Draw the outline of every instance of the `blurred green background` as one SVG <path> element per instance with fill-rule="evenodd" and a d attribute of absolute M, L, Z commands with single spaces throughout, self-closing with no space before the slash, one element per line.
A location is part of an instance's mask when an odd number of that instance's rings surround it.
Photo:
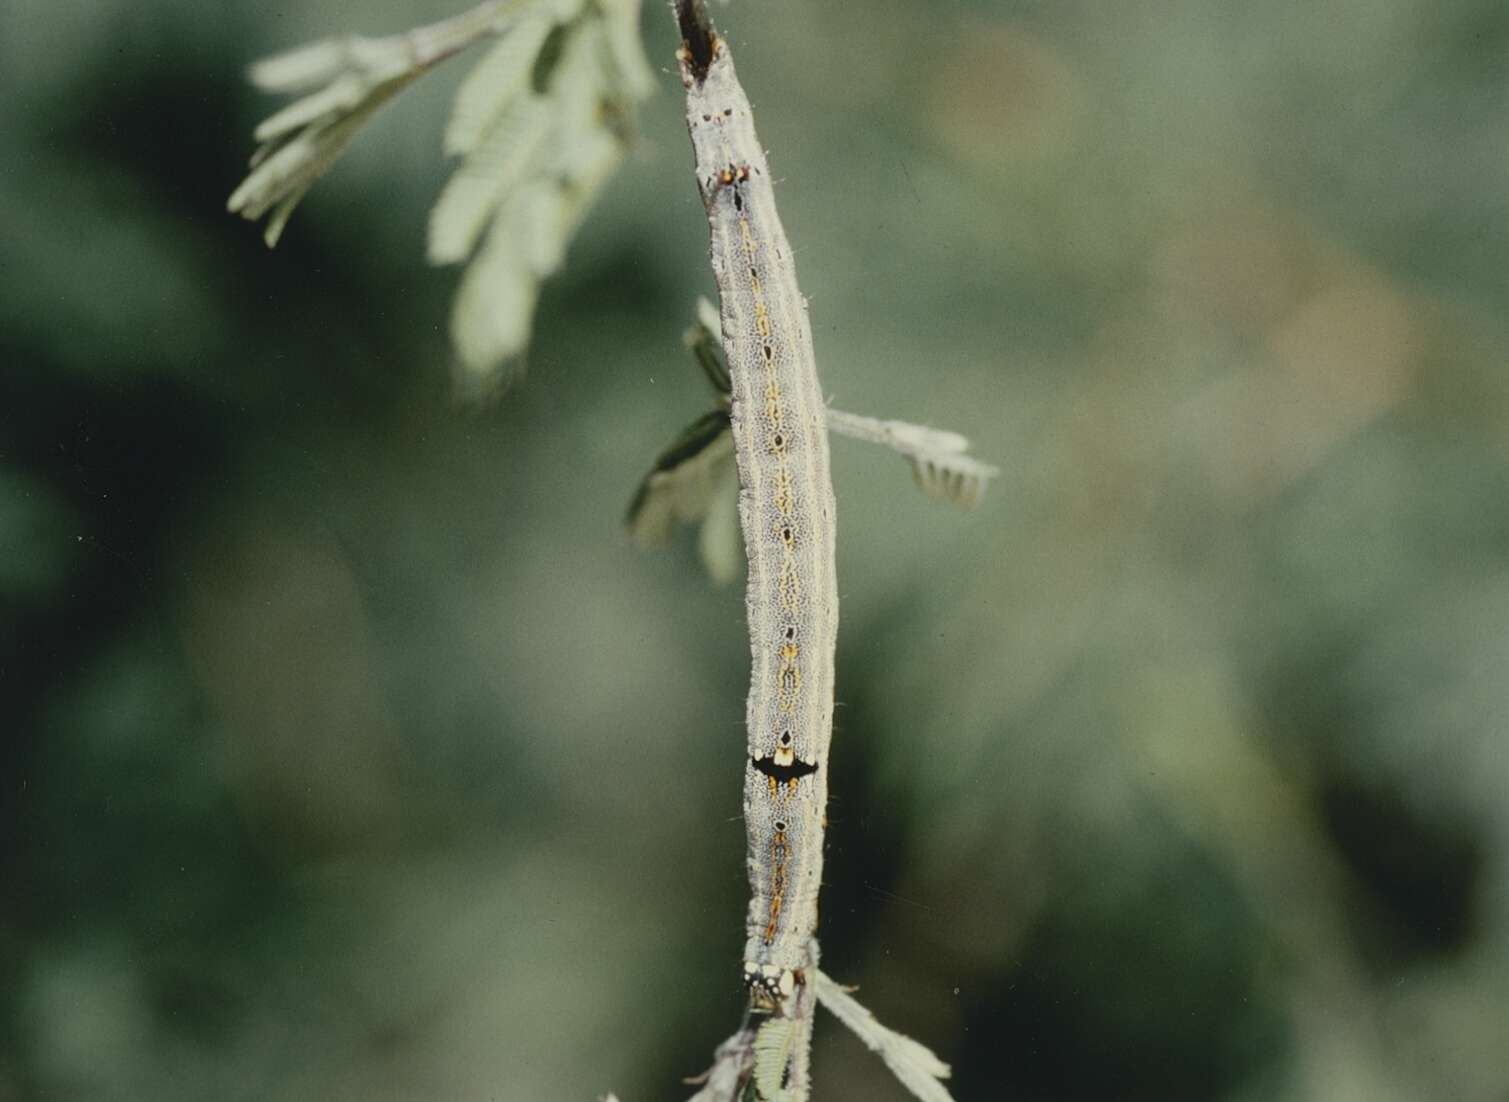
<path fill-rule="evenodd" d="M 823 941 L 825 964 L 879 1015 L 953 1062 L 958 1099 L 1483 1100 L 1509 1097 L 1509 9 L 1499 0 L 740 2 L 713 12 L 733 43 L 778 175 L 827 390 L 841 408 L 957 429 L 1004 472 L 978 513 L 960 514 L 913 491 L 902 461 L 845 440 L 835 444 L 843 601 Z M 445 176 L 438 136 L 465 59 L 402 96 L 312 193 L 274 253 L 223 208 L 270 102 L 243 81 L 251 59 L 335 31 L 394 32 L 457 10 L 439 1 L 7 0 L 0 18 L 0 1099 L 513 1099 L 676 1098 L 738 1019 L 744 890 L 739 812 L 747 661 L 740 588 L 707 583 L 689 537 L 657 556 L 630 548 L 619 522 L 641 470 L 709 398 L 678 340 L 710 278 L 663 4 L 644 13 L 661 90 L 642 115 L 639 141 L 545 293 L 526 379 L 489 411 L 450 402 L 446 317 L 455 275 L 423 264 L 424 217 Z M 817 1037 L 818 1099 L 902 1099 L 880 1063 L 828 1019 Z"/>

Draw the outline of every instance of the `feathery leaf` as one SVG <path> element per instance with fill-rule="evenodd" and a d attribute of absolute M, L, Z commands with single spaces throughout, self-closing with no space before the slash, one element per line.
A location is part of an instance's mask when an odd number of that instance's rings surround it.
<path fill-rule="evenodd" d="M 906 457 L 911 464 L 916 484 L 929 496 L 971 509 L 981 500 L 989 480 L 999 474 L 998 469 L 967 455 L 968 439 L 959 434 L 895 420 L 886 421 L 830 409 L 828 416 L 829 431 L 889 447 Z"/>

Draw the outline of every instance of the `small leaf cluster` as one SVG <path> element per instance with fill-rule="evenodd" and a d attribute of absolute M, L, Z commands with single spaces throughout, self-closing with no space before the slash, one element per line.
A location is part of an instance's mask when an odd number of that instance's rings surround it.
<path fill-rule="evenodd" d="M 527 345 L 541 281 L 559 269 L 571 237 L 597 194 L 624 157 L 635 108 L 654 88 L 638 34 L 639 0 L 492 0 L 450 19 L 387 38 L 344 36 L 297 48 L 253 65 L 250 79 L 266 91 L 301 95 L 258 126 L 249 175 L 228 199 L 228 209 L 254 221 L 266 216 L 265 240 L 274 246 L 298 203 L 377 110 L 435 65 L 487 36 L 498 39 L 461 85 L 443 141 L 446 154 L 462 158 L 430 216 L 428 256 L 434 264 L 467 264 L 451 316 L 462 390 L 476 392 L 497 384 L 507 363 L 518 363 Z"/>

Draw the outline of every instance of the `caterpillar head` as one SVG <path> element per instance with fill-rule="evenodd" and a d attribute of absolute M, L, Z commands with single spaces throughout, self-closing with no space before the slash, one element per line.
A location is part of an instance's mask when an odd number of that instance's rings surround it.
<path fill-rule="evenodd" d="M 776 1013 L 781 1011 L 786 999 L 792 995 L 800 978 L 794 970 L 771 964 L 763 964 L 747 960 L 744 964 L 744 983 L 749 992 L 751 1009 L 765 1013 Z"/>

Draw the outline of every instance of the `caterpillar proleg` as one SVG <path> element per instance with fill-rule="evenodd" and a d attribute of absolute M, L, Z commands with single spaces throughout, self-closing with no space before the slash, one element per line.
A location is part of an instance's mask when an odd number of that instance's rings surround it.
<path fill-rule="evenodd" d="M 755 1010 L 788 1015 L 814 957 L 832 716 L 837 599 L 834 551 L 835 511 L 829 466 L 826 413 L 817 377 L 805 301 L 799 290 L 791 251 L 776 210 L 769 169 L 726 43 L 712 33 L 687 39 L 678 53 L 700 190 L 709 220 L 712 263 L 721 298 L 721 326 L 732 400 L 730 418 L 739 483 L 739 513 L 748 563 L 746 601 L 753 666 L 746 711 L 748 743 L 744 796 L 750 898 L 743 974 Z"/>

